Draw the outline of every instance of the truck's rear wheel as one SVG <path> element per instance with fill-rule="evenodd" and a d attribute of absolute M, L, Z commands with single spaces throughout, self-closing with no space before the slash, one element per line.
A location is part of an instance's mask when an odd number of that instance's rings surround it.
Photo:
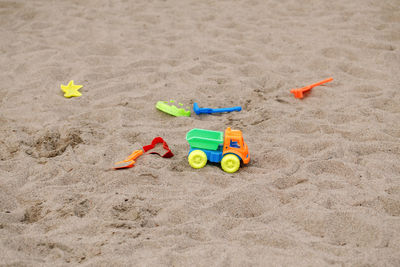
<path fill-rule="evenodd" d="M 198 150 L 193 150 L 189 155 L 188 160 L 191 167 L 197 169 L 202 168 L 206 165 L 207 161 L 207 156 L 204 151 Z"/>
<path fill-rule="evenodd" d="M 236 155 L 232 154 L 228 154 L 224 156 L 221 161 L 221 166 L 224 171 L 229 173 L 233 173 L 237 171 L 239 169 L 240 165 L 240 160 Z"/>

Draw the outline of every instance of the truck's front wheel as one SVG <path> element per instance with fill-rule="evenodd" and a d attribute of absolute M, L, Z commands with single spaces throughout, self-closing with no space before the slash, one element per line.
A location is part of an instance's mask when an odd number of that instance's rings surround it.
<path fill-rule="evenodd" d="M 207 156 L 204 151 L 198 150 L 193 150 L 189 155 L 188 160 L 191 167 L 197 169 L 202 168 L 206 165 L 207 161 Z"/>
<path fill-rule="evenodd" d="M 239 169 L 240 165 L 240 160 L 236 155 L 232 154 L 228 154 L 224 156 L 221 161 L 221 166 L 224 171 L 229 173 L 233 173 L 237 171 Z"/>

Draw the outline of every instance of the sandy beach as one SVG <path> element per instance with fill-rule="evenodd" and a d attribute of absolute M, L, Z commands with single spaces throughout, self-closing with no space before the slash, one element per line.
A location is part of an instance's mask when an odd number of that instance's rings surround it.
<path fill-rule="evenodd" d="M 400 266 L 400 2 L 396 0 L 370 1 L 250 0 L 246 1 L 188 0 L 110 1 L 102 0 L 22 1 L 0 0 L 0 266 L 256 266 Z M 242 131 L 251 155 L 251 162 L 232 174 L 224 172 L 218 164 L 208 164 L 202 169 L 192 169 L 187 160 L 189 145 L 185 138 L 187 132 L 194 128 L 223 131 L 228 127 Z M 220 108 L 240 105 L 243 111 L 221 114 L 174 117 L 155 109 L 156 101 L 172 99 L 191 107 L 195 101 L 202 107 Z M 139 157 L 132 169 L 111 170 L 114 163 L 151 142 L 155 136 L 162 136 L 175 155 L 171 159 L 149 154 Z M 333 76 L 333 81 L 314 88 L 302 99 L 295 99 L 290 90 L 308 85 Z M 81 86 L 81 97 L 65 98 L 60 88 L 71 80 Z"/>

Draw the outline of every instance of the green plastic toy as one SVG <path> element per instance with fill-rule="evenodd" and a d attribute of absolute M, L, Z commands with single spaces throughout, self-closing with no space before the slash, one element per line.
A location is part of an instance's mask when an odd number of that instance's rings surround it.
<path fill-rule="evenodd" d="M 178 107 L 172 104 L 176 102 L 173 100 L 168 101 L 158 101 L 156 104 L 156 108 L 168 114 L 179 117 L 179 116 L 183 116 L 190 117 L 191 115 L 190 109 L 186 110 L 183 108 L 182 107 L 178 108 Z M 179 106 L 183 106 L 183 104 L 182 103 L 178 103 Z"/>
<path fill-rule="evenodd" d="M 217 150 L 219 145 L 223 143 L 224 139 L 223 138 L 223 132 L 218 131 L 214 131 L 199 129 L 192 129 L 192 130 L 188 132 L 186 138 L 189 143 L 191 147 L 209 150 Z"/>

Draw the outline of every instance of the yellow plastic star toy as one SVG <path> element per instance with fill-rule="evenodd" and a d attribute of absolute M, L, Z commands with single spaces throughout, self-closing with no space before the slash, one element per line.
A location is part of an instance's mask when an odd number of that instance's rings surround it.
<path fill-rule="evenodd" d="M 75 85 L 73 80 L 72 80 L 67 84 L 69 85 L 65 85 L 61 84 L 61 89 L 64 93 L 64 97 L 68 98 L 73 97 L 78 97 L 82 95 L 78 90 L 84 86 L 80 85 Z"/>

